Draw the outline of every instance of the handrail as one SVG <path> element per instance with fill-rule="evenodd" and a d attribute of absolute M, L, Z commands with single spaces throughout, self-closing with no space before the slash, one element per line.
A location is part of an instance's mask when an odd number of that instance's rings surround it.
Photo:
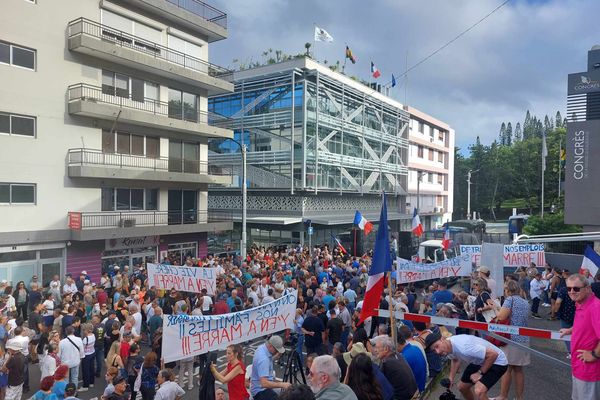
<path fill-rule="evenodd" d="M 232 74 L 231 70 L 197 58 L 148 40 L 96 22 L 83 17 L 68 22 L 68 38 L 83 34 L 99 38 L 103 40 L 109 40 L 120 46 L 134 49 L 135 50 L 193 70 L 205 73 L 213 77 L 220 77 Z"/>
<path fill-rule="evenodd" d="M 81 222 L 80 229 L 93 228 L 126 228 L 156 226 L 178 225 L 189 224 L 199 224 L 215 222 L 228 222 L 232 221 L 232 216 L 231 212 L 223 211 L 190 211 L 183 210 L 179 211 L 112 211 L 90 212 L 72 212 L 69 214 L 79 214 Z"/>
<path fill-rule="evenodd" d="M 80 100 L 102 103 L 112 104 L 121 107 L 139 110 L 176 119 L 190 122 L 209 123 L 209 113 L 205 111 L 189 109 L 176 102 L 164 102 L 157 100 L 147 98 L 139 99 L 134 99 L 132 94 L 119 92 L 120 88 L 110 87 L 100 87 L 82 83 L 79 83 L 68 86 L 68 97 L 69 101 Z"/>
<path fill-rule="evenodd" d="M 205 19 L 210 22 L 212 22 L 226 29 L 227 29 L 227 14 L 222 11 L 215 8 L 201 1 L 197 0 L 167 0 L 168 2 Z M 214 16 L 210 16 L 210 14 L 214 14 Z"/>
<path fill-rule="evenodd" d="M 95 165 L 112 166 L 118 168 L 137 168 L 168 172 L 176 172 L 198 174 L 221 175 L 230 175 L 223 172 L 221 168 L 209 165 L 208 161 L 175 158 L 169 157 L 154 157 L 117 153 L 106 153 L 97 149 L 73 148 L 68 150 L 68 166 L 87 165 Z"/>

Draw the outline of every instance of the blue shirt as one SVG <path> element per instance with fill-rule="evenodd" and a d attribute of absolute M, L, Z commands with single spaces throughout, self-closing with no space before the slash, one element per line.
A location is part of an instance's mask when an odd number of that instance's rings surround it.
<path fill-rule="evenodd" d="M 56 399 L 61 400 L 63 400 L 65 395 L 65 390 L 68 382 L 66 381 L 58 381 L 56 382 L 55 382 L 53 387 L 52 389 L 52 393 L 56 395 Z"/>
<path fill-rule="evenodd" d="M 433 304 L 433 309 L 435 309 L 435 306 L 439 303 L 448 303 L 452 301 L 453 299 L 453 293 L 450 291 L 446 289 L 447 290 L 439 290 L 433 293 L 431 300 Z"/>
<path fill-rule="evenodd" d="M 326 309 L 328 310 L 329 308 L 329 304 L 331 301 L 335 301 L 335 297 L 331 295 L 328 294 L 323 297 L 323 303 Z"/>
<path fill-rule="evenodd" d="M 266 389 L 261 386 L 260 378 L 264 377 L 273 382 L 273 366 L 272 355 L 269 351 L 266 344 L 259 346 L 255 353 L 252 365 L 251 380 L 251 394 L 254 398 L 260 392 Z"/>
<path fill-rule="evenodd" d="M 426 361 L 421 351 L 417 347 L 407 343 L 403 349 L 402 354 L 413 372 L 419 391 L 423 392 L 425 388 L 427 372 L 427 366 Z"/>
<path fill-rule="evenodd" d="M 57 398 L 56 394 L 52 393 L 47 394 L 39 390 L 32 397 L 32 399 L 37 400 L 57 400 Z"/>
<path fill-rule="evenodd" d="M 350 288 L 351 289 L 347 289 L 344 293 L 344 297 L 348 299 L 350 303 L 355 303 L 355 302 L 357 295 L 355 291 Z"/>
<path fill-rule="evenodd" d="M 327 272 L 320 272 L 318 276 L 318 283 L 321 284 L 324 282 L 326 282 L 327 283 L 329 279 L 329 276 Z"/>

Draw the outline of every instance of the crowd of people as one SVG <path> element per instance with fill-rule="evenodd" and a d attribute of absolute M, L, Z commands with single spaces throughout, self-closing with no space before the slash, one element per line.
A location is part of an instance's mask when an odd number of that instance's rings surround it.
<path fill-rule="evenodd" d="M 18 282 L 14 288 L 5 281 L 0 282 L 0 400 L 17 400 L 30 391 L 30 373 L 38 367 L 41 375 L 39 388 L 31 398 L 43 400 L 75 399 L 98 384 L 103 389 L 102 399 L 177 399 L 200 384 L 194 373 L 196 367 L 210 371 L 214 380 L 224 384 L 213 391 L 216 399 L 247 400 L 295 399 L 352 400 L 416 399 L 425 391 L 427 382 L 442 372 L 445 361 L 450 360 L 450 380 L 453 385 L 461 361 L 467 364 L 456 387 L 466 399 L 487 399 L 488 390 L 500 381 L 500 400 L 507 399 L 512 384 L 517 400 L 525 399 L 523 366 L 529 365 L 528 336 L 510 335 L 508 344 L 469 330 L 406 320 L 399 322 L 393 333 L 387 319 L 373 316 L 361 323 L 360 318 L 372 255 L 353 257 L 325 245 L 312 248 L 252 248 L 246 260 L 233 256 L 222 257 L 186 258 L 184 265 L 217 268 L 217 294 L 178 292 L 149 286 L 145 265 L 107 267 L 99 281 L 93 283 L 86 271 L 41 283 L 36 275 L 28 282 Z M 550 268 L 541 271 L 534 264 L 506 276 L 504 282 L 495 282 L 486 266 L 476 269 L 464 288 L 450 290 L 444 278 L 427 286 L 397 285 L 385 289 L 378 308 L 527 327 L 528 317 L 541 318 L 539 307 L 549 307 L 549 320 L 559 319 L 563 334 L 572 334 L 571 346 L 565 341 L 573 367 L 573 399 L 600 399 L 600 323 L 600 302 L 597 298 L 599 279 Z M 257 350 L 247 366 L 241 345 L 226 347 L 226 367 L 220 370 L 203 355 L 165 364 L 162 360 L 162 315 L 178 314 L 201 315 L 225 314 L 259 306 L 283 296 L 291 290 L 298 290 L 293 330 L 269 337 Z M 274 363 L 292 349 L 297 351 L 308 385 L 296 385 L 274 378 Z M 165 258 L 162 263 L 178 265 L 177 259 Z"/>

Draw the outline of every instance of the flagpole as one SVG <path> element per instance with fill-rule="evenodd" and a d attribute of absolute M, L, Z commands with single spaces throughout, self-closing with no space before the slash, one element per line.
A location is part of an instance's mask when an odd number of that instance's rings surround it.
<path fill-rule="evenodd" d="M 316 56 L 316 37 L 315 32 L 317 25 L 316 27 L 316 23 L 313 23 L 313 58 L 316 62 L 317 61 Z"/>
<path fill-rule="evenodd" d="M 392 275 L 393 271 L 388 272 L 388 284 L 390 301 L 389 302 L 390 322 L 391 336 L 395 346 L 397 345 L 395 319 L 393 303 L 392 282 Z"/>
<path fill-rule="evenodd" d="M 562 137 L 560 137 L 559 140 L 559 148 L 558 167 L 558 193 L 557 198 L 560 199 L 561 195 L 561 167 L 562 147 Z"/>
<path fill-rule="evenodd" d="M 545 154 L 544 156 L 545 142 L 546 138 L 545 137 L 545 132 L 544 134 L 542 146 L 541 178 L 541 219 L 545 218 L 544 217 L 544 185 L 545 165 Z"/>
<path fill-rule="evenodd" d="M 406 51 L 405 64 L 405 77 L 404 104 L 406 107 L 407 103 L 407 96 L 408 78 L 408 50 Z"/>

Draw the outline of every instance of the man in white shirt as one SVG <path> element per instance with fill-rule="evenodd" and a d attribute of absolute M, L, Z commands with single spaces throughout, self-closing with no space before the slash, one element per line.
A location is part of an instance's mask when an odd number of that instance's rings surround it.
<path fill-rule="evenodd" d="M 508 368 L 508 362 L 504 352 L 487 340 L 471 335 L 461 334 L 446 338 L 436 332 L 429 335 L 425 338 L 426 348 L 430 348 L 439 355 L 446 356 L 451 359 L 449 378 L 452 386 L 456 374 L 462 361 L 469 363 L 463 373 L 458 387 L 465 399 L 488 399 L 488 391 L 504 374 Z"/>
<path fill-rule="evenodd" d="M 142 330 L 142 315 L 137 305 L 134 305 L 133 303 L 129 305 L 129 310 L 130 314 L 134 320 L 133 328 L 134 328 L 136 332 L 141 332 Z"/>
<path fill-rule="evenodd" d="M 170 370 L 161 370 L 157 377 L 157 382 L 160 386 L 154 397 L 155 400 L 178 400 L 182 398 L 185 392 L 177 383 L 173 382 L 174 376 Z"/>
<path fill-rule="evenodd" d="M 539 305 L 540 305 L 541 297 L 543 291 L 546 287 L 546 283 L 541 280 L 542 276 L 541 273 L 538 272 L 530 283 L 530 296 L 532 300 L 531 310 L 532 318 L 541 319 L 538 313 Z"/>
<path fill-rule="evenodd" d="M 201 292 L 202 296 L 202 311 L 203 315 L 211 315 L 212 313 L 213 302 L 211 297 L 207 295 L 207 290 L 203 288 Z"/>
<path fill-rule="evenodd" d="M 59 342 L 59 355 L 61 362 L 69 367 L 69 373 L 70 377 L 68 381 L 78 386 L 79 368 L 82 359 L 85 357 L 84 350 L 84 346 L 81 338 L 75 336 L 73 326 L 70 326 L 65 329 L 66 337 Z"/>
<path fill-rule="evenodd" d="M 248 289 L 248 298 L 252 300 L 252 306 L 255 307 L 259 305 L 260 304 L 258 295 L 257 290 L 257 285 L 253 283 L 250 289 Z"/>
<path fill-rule="evenodd" d="M 69 294 L 73 295 L 77 293 L 78 291 L 77 287 L 73 279 L 69 277 L 70 278 L 67 278 L 66 282 L 63 286 L 63 294 Z"/>

